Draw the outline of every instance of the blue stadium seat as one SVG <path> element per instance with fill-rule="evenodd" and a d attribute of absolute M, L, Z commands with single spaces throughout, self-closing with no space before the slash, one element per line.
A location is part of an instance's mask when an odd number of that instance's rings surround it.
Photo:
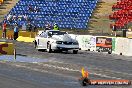
<path fill-rule="evenodd" d="M 90 18 L 92 13 L 95 8 L 98 1 L 99 0 L 19 0 L 17 4 L 11 10 L 8 14 L 25 15 L 29 16 L 28 17 L 28 19 L 32 19 L 31 22 L 39 27 L 43 27 L 44 25 L 47 21 L 52 22 L 50 23 L 56 22 L 58 23 L 60 28 L 71 28 L 82 29 L 86 29 L 87 27 L 87 22 L 89 22 L 89 18 Z M 39 9 L 38 12 L 33 11 L 29 11 L 29 6 L 31 6 L 34 11 L 35 7 L 37 7 Z M 18 22 L 20 26 L 21 25 L 25 22 L 23 18 L 22 20 L 16 20 L 17 23 Z M 14 21 L 11 23 L 7 22 L 10 24 L 13 24 L 15 21 Z"/>

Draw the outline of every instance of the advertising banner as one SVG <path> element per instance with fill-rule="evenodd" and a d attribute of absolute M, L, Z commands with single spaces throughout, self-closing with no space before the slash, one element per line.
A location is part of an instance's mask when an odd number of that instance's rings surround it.
<path fill-rule="evenodd" d="M 96 37 L 96 51 L 101 52 L 112 52 L 112 38 L 102 37 Z"/>
<path fill-rule="evenodd" d="M 79 47 L 82 49 L 80 50 L 83 50 L 96 51 L 96 37 L 89 35 L 79 35 L 77 39 L 79 43 Z"/>

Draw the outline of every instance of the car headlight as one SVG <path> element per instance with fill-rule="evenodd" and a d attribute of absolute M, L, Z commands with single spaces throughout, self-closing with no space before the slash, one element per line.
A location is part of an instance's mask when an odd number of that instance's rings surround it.
<path fill-rule="evenodd" d="M 63 41 L 56 41 L 56 44 L 63 44 Z"/>

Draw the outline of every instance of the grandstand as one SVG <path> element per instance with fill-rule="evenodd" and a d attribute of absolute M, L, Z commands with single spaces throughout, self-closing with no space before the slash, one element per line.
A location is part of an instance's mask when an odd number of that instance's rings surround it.
<path fill-rule="evenodd" d="M 43 28 L 46 23 L 48 22 L 52 24 L 56 23 L 58 24 L 60 28 L 67 29 L 86 29 L 88 28 L 88 24 L 87 24 L 89 21 L 93 11 L 95 8 L 98 1 L 99 0 L 19 0 L 17 4 L 13 7 L 7 15 L 6 17 L 8 17 L 10 15 L 16 15 L 18 17 L 27 16 L 29 22 L 30 21 L 32 22 L 30 23 L 37 25 L 37 27 Z M 21 26 L 22 24 L 27 23 L 27 20 L 20 18 L 21 19 L 16 19 L 10 22 L 8 21 L 7 23 L 10 25 L 14 24 L 16 22 Z M 33 11 L 36 9 L 37 9 L 37 11 Z"/>
<path fill-rule="evenodd" d="M 111 16 L 113 16 L 109 14 L 113 14 L 112 7 L 114 11 L 118 11 L 120 9 L 118 8 L 113 7 L 116 6 L 117 2 L 117 0 L 72 0 L 72 1 L 70 0 L 4 0 L 4 4 L 7 1 L 10 3 L 11 1 L 11 4 L 5 5 L 2 5 L 2 7 L 4 6 L 5 9 L 0 9 L 0 11 L 3 13 L 0 13 L 0 23 L 4 18 L 4 17 L 8 18 L 9 15 L 14 15 L 19 18 L 20 18 L 22 19 L 16 19 L 10 22 L 8 21 L 6 22 L 10 25 L 12 25 L 16 22 L 20 25 L 18 26 L 23 26 L 21 25 L 28 22 L 28 21 L 22 18 L 23 15 L 28 17 L 28 20 L 30 20 L 32 24 L 38 25 L 36 26 L 42 28 L 43 28 L 46 23 L 48 22 L 53 25 L 55 23 L 57 23 L 60 27 L 61 29 L 87 29 L 89 30 L 84 30 L 80 32 L 79 33 L 87 34 L 88 33 L 99 33 L 104 34 L 102 33 L 107 33 L 111 34 L 112 32 L 110 25 L 110 23 L 112 24 L 116 24 L 115 19 L 109 20 L 109 15 Z M 29 11 L 29 7 L 31 7 L 34 9 L 38 9 L 38 11 Z M 122 1 L 124 0 L 120 0 L 118 1 Z M 128 24 L 130 23 L 129 21 Z M 78 30 L 77 31 L 78 34 Z M 126 26 L 126 23 L 125 24 Z"/>
<path fill-rule="evenodd" d="M 114 24 L 113 24 L 110 25 L 111 28 L 113 25 L 115 25 L 118 30 L 127 29 L 129 28 L 128 24 L 132 22 L 132 0 L 120 0 L 119 2 L 118 0 L 116 4 L 112 6 L 112 8 L 114 12 L 113 14 L 108 17 L 112 20 L 115 20 Z"/>

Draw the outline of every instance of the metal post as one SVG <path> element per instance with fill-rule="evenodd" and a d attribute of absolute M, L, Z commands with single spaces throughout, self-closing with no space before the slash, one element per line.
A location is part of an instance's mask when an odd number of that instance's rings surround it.
<path fill-rule="evenodd" d="M 114 35 L 116 38 L 117 35 L 116 31 L 114 31 Z"/>
<path fill-rule="evenodd" d="M 30 30 L 30 39 L 32 36 L 32 34 Z"/>
<path fill-rule="evenodd" d="M 14 60 L 16 60 L 16 49 L 14 49 Z"/>

